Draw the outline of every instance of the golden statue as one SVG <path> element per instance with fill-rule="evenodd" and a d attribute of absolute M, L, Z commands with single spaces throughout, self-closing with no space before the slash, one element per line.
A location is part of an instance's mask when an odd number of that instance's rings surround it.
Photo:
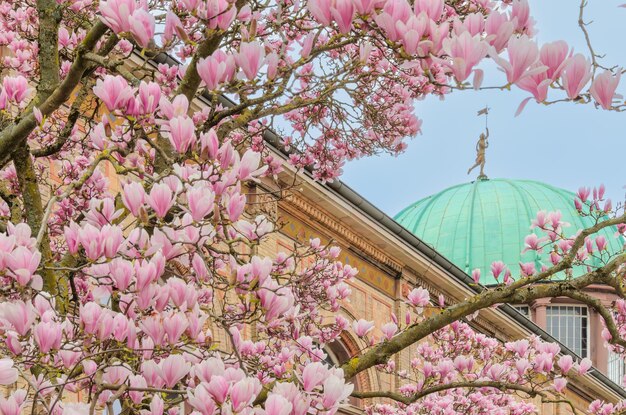
<path fill-rule="evenodd" d="M 487 119 L 488 115 L 489 107 L 486 107 L 478 112 L 478 116 L 485 115 L 486 119 L 485 128 L 485 133 L 481 133 L 478 141 L 476 145 L 476 155 L 475 164 L 467 171 L 468 176 L 474 168 L 480 166 L 480 173 L 477 179 L 486 179 L 487 177 L 484 172 L 484 169 L 486 158 L 485 154 L 489 144 L 488 140 L 489 136 L 489 131 L 487 125 Z"/>
<path fill-rule="evenodd" d="M 467 171 L 468 176 L 472 170 L 480 165 L 480 173 L 478 178 L 484 178 L 488 177 L 484 174 L 485 158 L 485 151 L 487 147 L 488 149 L 489 143 L 488 144 L 489 131 L 487 127 L 486 133 L 481 133 L 478 141 L 476 145 L 476 149 L 477 155 L 476 154 L 475 164 Z"/>

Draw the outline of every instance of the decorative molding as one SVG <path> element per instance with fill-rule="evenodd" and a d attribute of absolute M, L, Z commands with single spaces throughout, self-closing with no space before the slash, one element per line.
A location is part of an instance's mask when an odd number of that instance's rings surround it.
<path fill-rule="evenodd" d="M 289 213 L 297 217 L 301 217 L 305 215 L 310 218 L 321 224 L 329 231 L 345 240 L 347 244 L 356 248 L 368 256 L 386 266 L 399 273 L 402 269 L 402 265 L 395 261 L 368 240 L 354 232 L 323 209 L 299 195 L 292 193 L 289 197 L 280 202 L 280 207 Z"/>
<path fill-rule="evenodd" d="M 271 194 L 267 193 L 251 193 L 253 201 L 248 204 L 248 213 L 253 216 L 263 214 L 273 221 L 276 221 L 278 217 L 278 199 Z"/>

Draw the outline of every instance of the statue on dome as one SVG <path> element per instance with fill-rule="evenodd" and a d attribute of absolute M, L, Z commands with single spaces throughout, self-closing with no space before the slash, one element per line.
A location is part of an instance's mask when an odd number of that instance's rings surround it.
<path fill-rule="evenodd" d="M 489 131 L 487 125 L 487 119 L 489 108 L 490 107 L 486 107 L 478 112 L 478 116 L 485 114 L 486 118 L 485 132 L 480 134 L 479 139 L 476 145 L 476 155 L 475 164 L 467 171 L 468 176 L 474 168 L 480 166 L 480 173 L 477 179 L 486 179 L 487 177 L 484 172 L 485 160 L 486 162 L 485 154 L 489 144 L 488 140 L 489 136 Z"/>

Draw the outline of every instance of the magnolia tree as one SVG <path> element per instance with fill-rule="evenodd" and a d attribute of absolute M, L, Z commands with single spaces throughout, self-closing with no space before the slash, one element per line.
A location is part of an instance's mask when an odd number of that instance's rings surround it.
<path fill-rule="evenodd" d="M 569 377 L 587 373 L 591 362 L 559 355 L 559 345 L 532 338 L 504 344 L 472 330 L 466 321 L 478 311 L 502 303 L 528 303 L 540 298 L 564 296 L 587 304 L 605 318 L 605 339 L 618 354 L 626 348 L 626 301 L 607 308 L 581 290 L 591 284 L 610 284 L 623 299 L 623 252 L 607 252 L 607 240 L 595 234 L 607 226 L 625 230 L 626 216 L 604 199 L 603 189 L 581 190 L 573 204 L 595 224 L 589 230 L 568 231 L 557 212 L 538 214 L 526 249 L 550 252 L 551 263 L 540 269 L 525 263 L 516 271 L 494 262 L 491 273 L 502 283 L 456 304 L 432 306 L 428 291 L 417 287 L 405 298 L 409 311 L 378 328 L 384 336 L 374 342 L 372 321 L 348 321 L 337 312 L 350 295 L 349 283 L 357 270 L 338 261 L 339 249 L 313 240 L 290 253 L 264 257 L 256 249 L 278 227 L 267 217 L 246 214 L 248 184 L 273 182 L 284 163 L 265 147 L 269 129 L 281 131 L 279 145 L 296 168 L 309 168 L 318 180 L 333 180 L 345 161 L 379 152 L 401 152 L 406 138 L 419 133 L 421 121 L 414 115 L 413 101 L 459 89 L 482 87 L 481 60 L 492 59 L 507 75 L 502 87 L 519 86 L 538 102 L 570 100 L 619 111 L 625 103 L 614 100 L 621 70 L 602 68 L 590 48 L 590 58 L 571 52 L 565 41 L 536 45 L 527 2 L 475 0 L 328 0 L 249 2 L 242 0 L 102 0 L 0 0 L 3 85 L 0 94 L 1 231 L 0 246 L 0 385 L 6 386 L 0 405 L 2 415 L 25 413 L 78 414 L 94 413 L 294 415 L 335 413 L 348 397 L 377 398 L 367 411 L 378 414 L 532 413 L 536 408 L 523 398 L 560 402 Z M 369 345 L 341 366 L 330 367 L 323 349 L 345 330 L 351 330 Z M 399 390 L 355 391 L 350 380 L 365 370 L 389 371 L 402 381 Z M 590 411 L 607 415 L 624 407 L 595 401 Z M 396 368 L 394 356 L 405 349 L 411 353 L 411 368 Z"/>

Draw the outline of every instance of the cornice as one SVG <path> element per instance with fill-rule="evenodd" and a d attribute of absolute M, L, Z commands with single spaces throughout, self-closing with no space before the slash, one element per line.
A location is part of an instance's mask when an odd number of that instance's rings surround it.
<path fill-rule="evenodd" d="M 304 197 L 293 193 L 279 202 L 280 207 L 290 214 L 305 220 L 304 216 L 320 224 L 330 233 L 339 237 L 334 239 L 341 239 L 345 241 L 347 245 L 352 246 L 371 258 L 399 273 L 402 271 L 402 265 L 395 261 L 384 252 L 365 238 L 356 233 L 342 223 L 321 207 L 312 203 Z"/>

